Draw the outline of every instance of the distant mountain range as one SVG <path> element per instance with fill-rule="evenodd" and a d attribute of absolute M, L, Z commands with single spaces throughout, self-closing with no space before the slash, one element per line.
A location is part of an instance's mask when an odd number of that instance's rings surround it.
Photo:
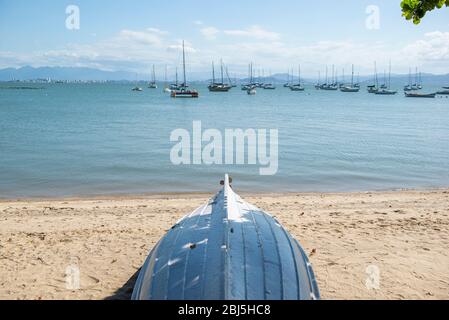
<path fill-rule="evenodd" d="M 17 69 L 13 68 L 0 69 L 0 81 L 46 79 L 66 81 L 127 81 L 146 80 L 150 78 L 150 74 L 138 74 L 126 71 L 106 71 L 92 68 L 70 67 L 41 67 L 37 68 L 26 66 Z M 444 75 L 422 74 L 422 82 L 428 85 L 449 85 L 449 74 Z M 286 82 L 288 78 L 288 74 L 284 73 L 280 73 L 261 79 L 261 81 L 267 83 L 267 82 L 282 83 Z M 191 81 L 209 81 L 209 73 L 193 72 L 188 76 Z M 394 74 L 392 77 L 392 83 L 397 83 L 406 84 L 408 81 L 408 75 L 402 75 Z M 367 76 L 360 76 L 360 82 L 372 81 L 373 75 Z M 304 78 L 304 82 L 315 83 L 316 79 Z M 383 75 L 379 73 L 379 82 L 383 83 Z M 346 82 L 350 82 L 350 76 L 345 77 Z M 245 82 L 249 79 L 245 78 L 238 81 Z M 298 77 L 296 76 L 293 81 L 297 81 Z"/>

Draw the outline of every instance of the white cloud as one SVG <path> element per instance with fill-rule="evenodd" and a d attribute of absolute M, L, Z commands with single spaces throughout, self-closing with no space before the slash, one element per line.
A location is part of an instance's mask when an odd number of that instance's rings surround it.
<path fill-rule="evenodd" d="M 424 35 L 424 39 L 419 40 L 405 47 L 403 51 L 405 56 L 411 56 L 424 61 L 432 61 L 449 60 L 449 32 L 434 31 L 434 32 L 427 33 Z"/>
<path fill-rule="evenodd" d="M 148 32 L 162 36 L 168 35 L 169 33 L 169 32 L 161 30 L 157 28 L 147 28 L 147 30 Z"/>
<path fill-rule="evenodd" d="M 423 72 L 446 73 L 449 68 L 449 32 L 436 31 L 424 35 L 423 38 L 403 46 L 380 42 L 368 41 L 364 42 L 347 40 L 343 41 L 330 41 L 326 40 L 304 43 L 292 38 L 282 37 L 278 34 L 254 26 L 244 30 L 229 30 L 225 32 L 231 37 L 222 42 L 216 37 L 224 32 L 212 27 L 199 28 L 202 35 L 208 39 L 217 39 L 213 42 L 201 42 L 193 44 L 186 41 L 186 52 L 188 56 L 189 72 L 210 73 L 210 61 L 222 58 L 229 66 L 231 72 L 246 76 L 248 63 L 252 61 L 261 69 L 283 72 L 301 63 L 304 76 L 316 76 L 318 70 L 324 71 L 326 65 L 335 64 L 340 74 L 343 67 L 349 72 L 352 62 L 356 67 L 356 72 L 363 74 L 372 74 L 374 60 L 378 62 L 379 72 L 388 67 L 388 62 L 391 58 L 394 73 L 407 73 L 410 66 L 418 66 Z M 122 30 L 109 39 L 97 40 L 91 44 L 67 44 L 63 49 L 27 52 L 0 52 L 0 68 L 17 67 L 25 65 L 40 66 L 76 66 L 93 67 L 105 70 L 118 70 L 144 72 L 153 64 L 160 65 L 166 64 L 170 66 L 179 65 L 182 55 L 182 41 L 171 36 L 168 32 L 155 28 L 150 28 L 143 30 Z"/>
<path fill-rule="evenodd" d="M 243 37 L 247 37 L 260 40 L 266 40 L 275 41 L 280 39 L 280 34 L 275 32 L 269 31 L 268 31 L 257 25 L 255 25 L 243 30 L 226 30 L 223 32 L 227 35 L 232 36 Z"/>
<path fill-rule="evenodd" d="M 127 30 L 121 30 L 117 37 L 117 41 L 124 42 L 137 42 L 142 44 L 153 45 L 160 45 L 161 43 L 160 35 L 159 34 L 152 31 L 147 30 L 146 32 Z"/>
<path fill-rule="evenodd" d="M 217 36 L 217 35 L 220 31 L 217 28 L 213 27 L 207 27 L 200 29 L 201 34 L 208 40 L 215 40 Z"/>

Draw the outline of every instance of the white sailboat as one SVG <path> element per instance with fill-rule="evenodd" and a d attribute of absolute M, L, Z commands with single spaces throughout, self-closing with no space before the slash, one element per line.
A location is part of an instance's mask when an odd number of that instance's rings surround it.
<path fill-rule="evenodd" d="M 301 91 L 299 92 L 305 91 L 305 88 L 302 86 L 301 81 L 301 65 L 299 65 L 298 73 L 299 75 L 298 79 L 298 83 L 290 86 L 291 91 Z"/>
<path fill-rule="evenodd" d="M 155 72 L 155 67 L 153 64 L 152 73 L 152 79 L 148 86 L 148 88 L 152 89 L 156 89 L 158 88 L 157 86 Z"/>
<path fill-rule="evenodd" d="M 165 70 L 164 83 L 164 87 L 163 91 L 166 93 L 171 93 L 171 89 L 169 88 L 167 76 L 167 65 L 165 65 Z"/>
<path fill-rule="evenodd" d="M 394 90 L 391 90 L 391 62 L 390 60 L 389 66 L 389 70 L 388 83 L 386 79 L 385 82 L 387 83 L 387 87 L 385 88 L 381 88 L 375 92 L 375 94 L 380 95 L 394 95 L 398 92 Z"/>
<path fill-rule="evenodd" d="M 248 95 L 256 95 L 257 91 L 256 89 L 256 85 L 253 82 L 253 65 L 251 62 L 250 67 L 250 82 L 249 86 L 246 91 Z"/>
<path fill-rule="evenodd" d="M 341 93 L 342 92 L 355 93 L 360 91 L 360 88 L 354 86 L 354 65 L 352 65 L 351 83 L 351 85 L 345 85 L 340 88 Z"/>
<path fill-rule="evenodd" d="M 197 90 L 193 89 L 189 89 L 186 78 L 186 68 L 185 49 L 185 45 L 184 40 L 182 44 L 183 62 L 183 83 L 176 89 L 171 91 L 171 97 L 174 98 L 198 98 L 199 94 Z"/>

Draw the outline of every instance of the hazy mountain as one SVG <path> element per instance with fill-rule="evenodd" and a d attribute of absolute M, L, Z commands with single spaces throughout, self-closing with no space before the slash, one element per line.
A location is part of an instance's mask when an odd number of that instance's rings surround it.
<path fill-rule="evenodd" d="M 0 81 L 41 79 L 64 80 L 72 81 L 77 80 L 86 81 L 90 80 L 99 81 L 119 81 L 123 80 L 127 81 L 144 80 L 149 80 L 150 75 L 145 73 L 137 74 L 132 72 L 122 71 L 106 71 L 92 68 L 64 67 L 43 67 L 35 68 L 28 66 L 17 69 L 13 68 L 0 69 Z M 443 75 L 422 74 L 422 82 L 427 85 L 449 85 L 449 74 Z M 263 82 L 285 83 L 288 78 L 288 73 L 278 73 L 271 76 L 260 79 Z M 209 81 L 210 73 L 194 72 L 190 72 L 188 75 L 188 81 Z M 399 84 L 403 85 L 408 83 L 408 74 L 404 75 L 392 74 L 392 84 Z M 366 76 L 360 76 L 360 82 L 373 82 L 373 74 Z M 305 77 L 301 80 L 306 83 L 315 83 L 318 79 L 309 77 Z M 383 73 L 378 75 L 380 84 L 384 81 Z M 345 81 L 350 83 L 351 77 L 346 74 Z M 163 75 L 156 75 L 159 81 L 163 80 Z M 243 78 L 238 81 L 246 83 L 248 78 Z M 321 82 L 325 82 L 323 73 L 321 76 Z M 298 81 L 298 76 L 293 76 L 294 81 Z M 174 76 L 169 74 L 169 78 L 173 80 Z M 412 75 L 412 82 L 414 82 L 415 75 Z M 339 82 L 343 78 L 339 75 Z M 181 72 L 179 78 L 181 82 Z M 255 80 L 260 81 L 257 77 Z"/>
<path fill-rule="evenodd" d="M 28 66 L 16 69 L 10 68 L 0 70 L 0 81 L 19 80 L 41 79 L 45 79 L 49 78 L 53 80 L 67 80 L 71 81 L 76 80 L 97 80 L 95 81 L 104 80 L 136 80 L 136 74 L 130 72 L 118 71 L 112 72 L 89 68 L 52 67 L 45 67 L 35 68 Z M 150 76 L 137 75 L 137 79 L 146 79 Z"/>

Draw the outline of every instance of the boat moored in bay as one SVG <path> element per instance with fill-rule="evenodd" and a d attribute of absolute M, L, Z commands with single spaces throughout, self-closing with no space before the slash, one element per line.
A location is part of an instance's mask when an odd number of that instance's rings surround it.
<path fill-rule="evenodd" d="M 199 95 L 198 91 L 194 89 L 190 89 L 187 84 L 186 75 L 185 51 L 185 45 L 183 40 L 182 44 L 183 62 L 183 83 L 176 88 L 171 91 L 171 97 L 174 98 L 197 98 L 200 96 Z"/>

